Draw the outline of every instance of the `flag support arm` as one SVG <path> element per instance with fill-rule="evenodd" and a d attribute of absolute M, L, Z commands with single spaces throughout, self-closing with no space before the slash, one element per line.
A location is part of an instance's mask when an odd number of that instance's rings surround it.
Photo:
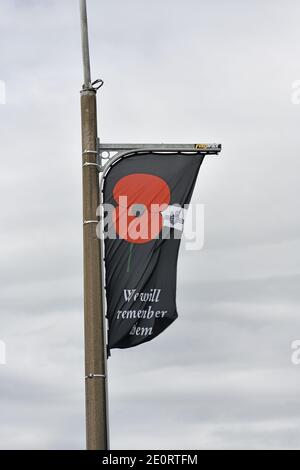
<path fill-rule="evenodd" d="M 99 170 L 102 174 L 100 180 L 100 187 L 102 187 L 102 182 L 108 170 L 114 163 L 120 159 L 134 155 L 144 153 L 159 153 L 172 154 L 176 153 L 184 155 L 185 154 L 192 154 L 205 156 L 212 155 L 220 155 L 223 145 L 214 143 L 210 144 L 157 144 L 120 144 L 100 143 L 98 140 L 98 158 L 97 163 Z"/>
<path fill-rule="evenodd" d="M 99 147 L 100 153 L 107 152 L 135 152 L 139 151 L 154 152 L 176 152 L 181 153 L 188 152 L 214 155 L 218 155 L 222 149 L 222 145 L 215 143 L 208 143 L 186 144 L 179 144 L 175 143 L 169 144 L 162 143 L 158 144 L 150 143 L 143 144 L 123 143 L 120 144 L 102 143 L 99 142 Z"/>

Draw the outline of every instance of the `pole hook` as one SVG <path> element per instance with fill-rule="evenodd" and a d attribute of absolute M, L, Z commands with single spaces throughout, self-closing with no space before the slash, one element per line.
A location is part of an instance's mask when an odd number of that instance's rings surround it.
<path fill-rule="evenodd" d="M 92 88 L 96 90 L 98 90 L 104 85 L 104 81 L 102 79 L 98 79 L 93 82 L 92 83 Z M 95 86 L 96 85 L 98 86 Z"/>

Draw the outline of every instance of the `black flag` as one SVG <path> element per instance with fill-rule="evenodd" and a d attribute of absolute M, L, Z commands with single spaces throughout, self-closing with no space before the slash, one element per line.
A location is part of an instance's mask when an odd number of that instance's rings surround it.
<path fill-rule="evenodd" d="M 176 282 L 177 260 L 184 218 L 184 206 L 190 202 L 199 169 L 204 158 L 202 155 L 159 154 L 137 154 L 120 160 L 111 167 L 104 180 L 104 206 L 105 258 L 108 331 L 108 348 L 129 348 L 155 338 L 177 318 L 176 297 Z"/>

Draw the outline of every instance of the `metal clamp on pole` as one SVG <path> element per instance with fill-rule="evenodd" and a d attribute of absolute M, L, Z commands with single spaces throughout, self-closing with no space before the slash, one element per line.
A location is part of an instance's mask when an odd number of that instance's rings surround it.
<path fill-rule="evenodd" d="M 106 375 L 102 374 L 91 374 L 93 373 L 90 374 L 86 376 L 85 375 L 85 379 L 89 379 L 98 378 L 106 379 L 107 377 Z"/>
<path fill-rule="evenodd" d="M 85 220 L 84 222 L 83 220 L 83 225 L 93 224 L 94 223 L 98 224 L 100 221 L 101 220 Z"/>
<path fill-rule="evenodd" d="M 95 167 L 99 170 L 97 171 L 101 171 L 101 166 L 97 163 L 87 162 L 83 164 L 83 168 L 91 166 Z"/>
<path fill-rule="evenodd" d="M 97 150 L 84 150 L 83 153 L 83 157 L 86 155 L 96 155 L 96 163 L 94 162 L 86 162 L 83 164 L 83 168 L 91 166 L 97 168 L 100 173 L 102 170 L 102 164 L 100 150 L 100 146 L 99 139 L 97 139 Z"/>
<path fill-rule="evenodd" d="M 90 150 L 84 150 L 83 155 L 90 154 L 94 154 L 98 155 L 98 151 Z"/>

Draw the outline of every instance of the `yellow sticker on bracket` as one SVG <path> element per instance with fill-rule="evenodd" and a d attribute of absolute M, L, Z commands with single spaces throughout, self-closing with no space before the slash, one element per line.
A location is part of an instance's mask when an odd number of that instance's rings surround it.
<path fill-rule="evenodd" d="M 195 147 L 196 149 L 201 150 L 206 150 L 208 146 L 206 145 L 208 144 L 196 144 Z"/>

